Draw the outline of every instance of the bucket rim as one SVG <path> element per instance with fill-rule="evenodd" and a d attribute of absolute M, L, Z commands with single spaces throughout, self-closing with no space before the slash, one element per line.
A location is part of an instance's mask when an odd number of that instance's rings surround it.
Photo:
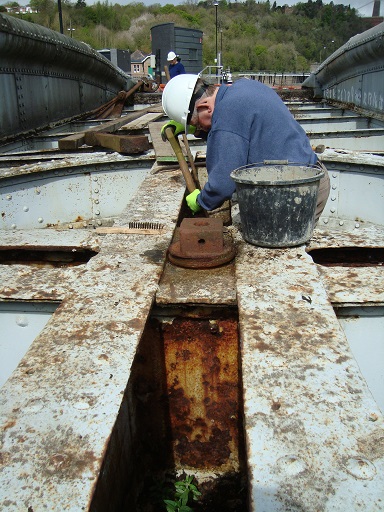
<path fill-rule="evenodd" d="M 230 173 L 230 177 L 236 182 L 234 183 L 256 185 L 254 184 L 280 186 L 285 185 L 311 183 L 312 182 L 318 181 L 325 175 L 325 169 L 319 161 L 314 164 L 309 164 L 297 162 L 281 161 L 275 161 L 266 161 L 259 163 L 248 164 L 234 170 Z M 281 166 L 284 167 L 302 167 L 311 169 L 317 171 L 315 175 L 301 178 L 286 180 L 282 180 L 278 181 L 274 180 L 254 180 L 244 177 L 240 177 L 241 173 L 250 169 L 270 167 L 272 166 L 277 167 Z"/>

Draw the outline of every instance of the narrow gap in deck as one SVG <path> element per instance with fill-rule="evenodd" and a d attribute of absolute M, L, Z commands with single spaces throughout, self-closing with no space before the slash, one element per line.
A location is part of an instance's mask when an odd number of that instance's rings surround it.
<path fill-rule="evenodd" d="M 92 258 L 98 254 L 98 252 L 80 247 L 76 247 L 62 248 L 50 246 L 49 248 L 38 248 L 32 249 L 27 247 L 0 249 L 0 265 L 8 265 L 19 264 L 31 266 L 39 265 L 43 266 L 60 267 L 75 266 L 87 263 Z"/>
<path fill-rule="evenodd" d="M 195 512 L 244 512 L 248 511 L 246 465 L 243 431 L 243 410 L 237 312 L 236 308 L 207 307 L 174 309 L 156 308 L 147 323 L 137 351 L 119 415 L 108 448 L 90 510 L 134 510 L 138 512 L 159 512 L 166 509 L 163 500 L 172 498 L 173 481 L 193 474 L 197 486 L 202 495 L 200 500 L 190 504 Z"/>
<path fill-rule="evenodd" d="M 360 247 L 331 247 L 329 248 L 313 249 L 307 252 L 311 256 L 315 263 L 326 266 L 372 266 L 383 265 L 384 261 L 384 248 Z"/>

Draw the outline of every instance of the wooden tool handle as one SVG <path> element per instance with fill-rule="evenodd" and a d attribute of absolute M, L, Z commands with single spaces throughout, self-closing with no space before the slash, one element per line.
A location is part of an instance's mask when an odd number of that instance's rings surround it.
<path fill-rule="evenodd" d="M 174 135 L 173 129 L 168 126 L 165 130 L 166 136 L 171 145 L 176 156 L 181 170 L 186 183 L 187 188 L 190 194 L 197 188 L 188 167 L 181 149 L 180 145 L 178 141 Z"/>

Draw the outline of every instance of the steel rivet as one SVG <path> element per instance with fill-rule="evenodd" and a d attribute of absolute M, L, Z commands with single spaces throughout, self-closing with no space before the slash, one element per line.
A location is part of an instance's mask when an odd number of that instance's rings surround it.
<path fill-rule="evenodd" d="M 24 205 L 23 210 L 24 212 L 28 212 L 29 211 L 29 207 L 25 206 Z"/>
<path fill-rule="evenodd" d="M 345 466 L 346 471 L 353 476 L 358 479 L 365 480 L 371 479 L 375 476 L 376 472 L 376 468 L 375 468 L 374 464 L 367 459 L 358 456 L 356 457 L 352 457 L 347 460 Z"/>
<path fill-rule="evenodd" d="M 323 219 L 324 224 L 327 224 L 328 223 L 328 219 Z"/>
<path fill-rule="evenodd" d="M 98 199 L 94 199 L 94 202 L 95 204 L 99 204 L 99 200 Z"/>
<path fill-rule="evenodd" d="M 341 227 L 344 223 L 345 222 L 341 220 L 339 223 L 339 224 Z"/>
<path fill-rule="evenodd" d="M 95 213 L 95 215 L 100 215 L 100 211 L 96 210 Z"/>
<path fill-rule="evenodd" d="M 335 173 L 333 173 L 332 177 L 336 178 L 337 176 L 337 174 Z"/>
<path fill-rule="evenodd" d="M 71 224 L 69 224 L 68 228 L 71 229 L 73 229 L 73 225 Z"/>
<path fill-rule="evenodd" d="M 12 195 L 7 195 L 6 198 L 8 201 L 12 199 Z"/>
<path fill-rule="evenodd" d="M 277 460 L 276 464 L 279 470 L 287 474 L 292 476 L 297 475 L 301 473 L 306 470 L 306 466 L 305 462 L 298 457 L 294 455 L 287 455 L 282 457 Z"/>
<path fill-rule="evenodd" d="M 39 217 L 38 219 L 38 223 L 43 223 L 43 218 Z"/>
<path fill-rule="evenodd" d="M 25 327 L 28 326 L 28 320 L 27 316 L 23 315 L 20 315 L 16 317 L 16 324 L 21 327 Z"/>
<path fill-rule="evenodd" d="M 78 410 L 85 410 L 90 408 L 92 406 L 89 403 L 85 402 L 77 402 L 72 406 Z"/>
<path fill-rule="evenodd" d="M 335 213 L 336 209 L 334 208 L 332 208 L 330 209 L 331 213 Z"/>
<path fill-rule="evenodd" d="M 368 417 L 369 421 L 370 421 L 374 422 L 378 420 L 378 415 L 375 413 L 370 413 Z"/>
<path fill-rule="evenodd" d="M 94 192 L 95 193 L 97 193 L 95 194 L 99 193 L 99 189 L 95 189 Z"/>
<path fill-rule="evenodd" d="M 333 195 L 331 198 L 332 201 L 335 201 L 336 199 L 335 195 L 334 197 Z"/>
<path fill-rule="evenodd" d="M 12 224 L 11 227 L 12 229 L 16 229 L 16 224 Z"/>
<path fill-rule="evenodd" d="M 359 222 L 358 224 L 357 222 L 355 225 L 355 228 L 359 228 L 360 226 Z"/>
<path fill-rule="evenodd" d="M 38 187 L 35 192 L 37 193 L 35 194 L 40 194 L 41 192 L 41 191 Z"/>
<path fill-rule="evenodd" d="M 336 184 L 335 186 L 334 184 L 332 187 L 333 190 L 336 190 L 337 188 Z"/>
<path fill-rule="evenodd" d="M 97 220 L 97 225 L 101 226 L 102 225 L 102 221 L 101 220 Z"/>

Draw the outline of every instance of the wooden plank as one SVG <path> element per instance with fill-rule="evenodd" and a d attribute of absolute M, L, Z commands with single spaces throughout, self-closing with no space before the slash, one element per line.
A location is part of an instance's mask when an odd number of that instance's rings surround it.
<path fill-rule="evenodd" d="M 96 133 L 95 135 L 96 145 L 111 149 L 117 152 L 130 154 L 135 153 L 141 153 L 146 151 L 150 148 L 150 144 L 147 136 L 143 135 L 119 135 L 107 133 Z"/>
<path fill-rule="evenodd" d="M 99 234 L 129 234 L 152 235 L 158 235 L 162 234 L 165 230 L 161 228 L 155 229 L 157 228 L 138 228 L 116 227 L 100 227 L 95 229 L 95 232 Z"/>
<path fill-rule="evenodd" d="M 71 135 L 58 140 L 58 146 L 60 150 L 76 150 L 85 144 L 85 136 L 84 131 L 80 133 L 73 134 Z"/>
<path fill-rule="evenodd" d="M 98 126 L 93 127 L 85 132 L 85 143 L 91 146 L 96 145 L 96 133 L 105 132 L 114 132 L 121 128 L 121 126 L 137 119 L 149 112 L 157 112 L 162 111 L 161 106 L 151 106 L 144 109 L 137 111 L 131 112 L 125 116 L 117 120 L 110 121 Z"/>
<path fill-rule="evenodd" d="M 161 127 L 165 124 L 164 120 L 163 122 L 153 122 L 148 125 L 153 147 L 155 152 L 157 162 L 164 162 L 171 163 L 178 162 L 177 158 L 173 150 L 171 145 L 168 141 L 166 142 L 163 141 L 161 135 Z"/>
<path fill-rule="evenodd" d="M 141 130 L 145 128 L 147 128 L 149 123 L 163 117 L 163 112 L 152 112 L 144 115 L 135 121 L 131 121 L 131 122 L 124 125 L 119 129 L 122 130 L 131 130 L 129 131 L 137 130 Z"/>

